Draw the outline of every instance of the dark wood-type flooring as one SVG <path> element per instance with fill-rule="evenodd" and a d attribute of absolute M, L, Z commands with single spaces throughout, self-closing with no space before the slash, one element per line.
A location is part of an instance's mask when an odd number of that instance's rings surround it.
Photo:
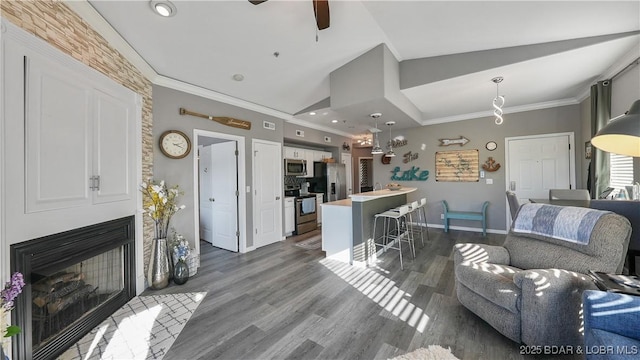
<path fill-rule="evenodd" d="M 536 357 L 520 355 L 520 345 L 510 341 L 460 304 L 455 295 L 452 248 L 456 242 L 479 242 L 498 245 L 504 241 L 504 235 L 451 231 L 446 235 L 441 229 L 429 229 L 430 239 L 422 249 L 417 242 L 417 256 L 415 261 L 405 249 L 405 271 L 400 269 L 397 250 L 387 252 L 376 267 L 358 268 L 325 259 L 322 250 L 307 250 L 294 246 L 295 242 L 310 237 L 311 233 L 270 245 L 245 254 L 231 253 L 201 242 L 201 268 L 184 286 L 173 285 L 156 291 L 147 290 L 143 295 L 188 292 L 208 292 L 205 297 L 165 357 L 171 359 L 386 359 L 433 344 L 451 348 L 454 355 L 461 359 L 532 359 Z M 558 357 L 566 360 L 581 357 Z"/>

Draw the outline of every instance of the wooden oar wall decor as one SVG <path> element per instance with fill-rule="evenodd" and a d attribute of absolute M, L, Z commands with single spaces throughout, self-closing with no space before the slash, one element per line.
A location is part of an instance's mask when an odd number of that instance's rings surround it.
<path fill-rule="evenodd" d="M 251 130 L 251 122 L 249 121 L 242 120 L 229 117 L 217 117 L 199 113 L 190 111 L 180 107 L 179 112 L 180 115 L 189 115 L 208 119 L 219 123 L 227 126 L 239 128 L 247 130 Z"/>

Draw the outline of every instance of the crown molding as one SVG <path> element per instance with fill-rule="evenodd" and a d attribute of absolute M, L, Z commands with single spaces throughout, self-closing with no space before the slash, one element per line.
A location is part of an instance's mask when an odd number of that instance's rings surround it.
<path fill-rule="evenodd" d="M 556 107 L 579 104 L 579 101 L 575 98 L 565 98 L 567 99 L 562 99 L 545 102 L 524 105 L 505 108 L 503 110 L 503 114 L 516 113 L 528 111 L 538 110 Z M 493 116 L 493 111 L 488 110 L 486 111 L 457 115 L 453 116 L 424 120 L 421 123 L 422 126 L 453 122 Z"/>

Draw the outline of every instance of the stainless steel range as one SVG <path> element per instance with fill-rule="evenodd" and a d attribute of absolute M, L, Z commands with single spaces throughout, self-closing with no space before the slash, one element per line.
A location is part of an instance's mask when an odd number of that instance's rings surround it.
<path fill-rule="evenodd" d="M 303 234 L 317 229 L 317 210 L 316 195 L 314 194 L 300 194 L 300 187 L 296 185 L 297 186 L 285 186 L 285 196 L 295 196 L 295 227 L 294 234 Z"/>

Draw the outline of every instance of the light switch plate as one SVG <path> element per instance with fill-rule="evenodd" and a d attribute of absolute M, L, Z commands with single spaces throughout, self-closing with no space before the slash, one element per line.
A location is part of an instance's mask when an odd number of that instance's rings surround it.
<path fill-rule="evenodd" d="M 486 180 L 486 184 L 490 185 L 493 184 L 493 179 L 487 178 Z"/>

